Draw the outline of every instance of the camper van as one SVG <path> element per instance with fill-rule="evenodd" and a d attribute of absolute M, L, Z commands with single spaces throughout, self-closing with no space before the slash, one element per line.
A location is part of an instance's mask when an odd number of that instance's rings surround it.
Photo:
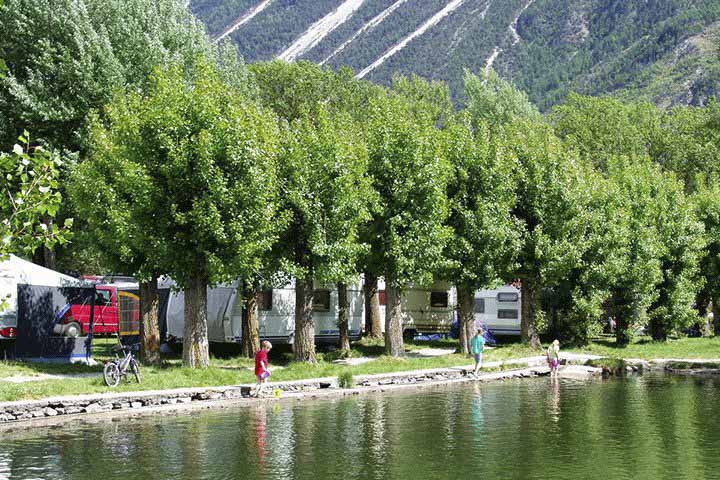
<path fill-rule="evenodd" d="M 445 282 L 434 282 L 430 288 L 419 288 L 414 285 L 402 290 L 401 297 L 404 336 L 411 337 L 417 334 L 440 333 L 448 333 L 456 318 L 456 310 L 457 302 L 456 289 Z M 475 321 L 479 325 L 484 325 L 493 335 L 520 335 L 520 293 L 518 289 L 510 285 L 488 290 L 478 290 L 475 295 L 474 310 Z M 380 280 L 378 284 L 380 307 L 383 330 L 385 325 L 385 311 L 386 303 L 384 282 Z"/>
<path fill-rule="evenodd" d="M 401 305 L 404 336 L 409 337 L 422 333 L 449 333 L 455 317 L 456 296 L 455 289 L 450 287 L 449 283 L 437 281 L 427 288 L 411 285 L 401 291 Z M 386 302 L 385 287 L 384 281 L 380 279 L 378 284 L 381 319 L 384 331 Z"/>
<path fill-rule="evenodd" d="M 84 283 L 73 277 L 40 266 L 10 254 L 10 257 L 0 263 L 0 304 L 5 307 L 0 309 L 0 340 L 15 338 L 17 325 L 17 288 L 19 284 L 24 284 L 53 287 L 79 286 Z"/>
<path fill-rule="evenodd" d="M 294 338 L 295 310 L 295 294 L 294 281 L 280 288 L 263 290 L 258 297 L 258 314 L 260 338 L 275 343 L 292 343 Z M 242 317 L 243 305 L 242 296 L 238 293 L 239 281 L 232 284 L 208 288 L 208 338 L 211 343 L 239 343 L 242 335 Z M 313 317 L 315 324 L 315 337 L 317 343 L 333 343 L 339 341 L 338 314 L 338 298 L 336 288 L 317 285 L 314 296 Z M 181 341 L 184 334 L 184 291 L 171 290 L 168 298 L 167 315 L 167 336 Z M 363 294 L 360 285 L 348 285 L 349 333 L 351 340 L 359 339 L 364 312 Z"/>
<path fill-rule="evenodd" d="M 121 284 L 100 284 L 95 286 L 95 304 L 91 306 L 90 302 L 70 302 L 58 316 L 57 325 L 58 333 L 71 337 L 83 336 L 89 334 L 91 322 L 91 310 L 93 313 L 92 317 L 93 334 L 106 334 L 139 335 L 139 322 L 140 312 L 138 290 L 138 285 L 131 283 Z"/>
<path fill-rule="evenodd" d="M 513 286 L 508 285 L 490 290 L 478 290 L 475 295 L 474 304 L 474 315 L 476 323 L 485 325 L 492 334 L 497 336 L 508 335 L 520 335 L 521 307 L 521 300 L 520 291 Z"/>

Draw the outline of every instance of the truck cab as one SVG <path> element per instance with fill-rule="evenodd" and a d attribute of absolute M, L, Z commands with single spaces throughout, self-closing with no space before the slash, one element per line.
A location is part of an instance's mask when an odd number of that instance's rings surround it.
<path fill-rule="evenodd" d="M 139 324 L 139 297 L 132 293 L 120 290 L 116 285 L 97 285 L 94 301 L 94 312 L 92 312 L 92 306 L 89 301 L 77 302 L 71 302 L 58 313 L 58 327 L 63 335 L 73 337 L 87 335 L 90 331 L 91 314 L 94 313 L 93 334 L 117 334 L 122 326 L 121 318 L 125 319 L 126 323 Z"/>

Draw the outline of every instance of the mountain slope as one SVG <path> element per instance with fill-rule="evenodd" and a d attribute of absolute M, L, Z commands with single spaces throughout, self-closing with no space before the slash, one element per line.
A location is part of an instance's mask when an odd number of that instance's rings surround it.
<path fill-rule="evenodd" d="M 720 90 L 720 56 L 717 49 L 720 38 L 720 1 L 716 0 L 192 0 L 191 9 L 204 22 L 213 37 L 227 36 L 236 43 L 248 62 L 279 57 L 290 59 L 302 58 L 335 67 L 348 64 L 362 78 L 387 84 L 395 72 L 448 81 L 455 98 L 461 99 L 463 68 L 478 72 L 490 65 L 502 76 L 527 91 L 533 101 L 543 110 L 560 101 L 572 90 L 588 94 L 615 93 L 633 98 L 646 97 L 662 105 L 705 103 Z"/>

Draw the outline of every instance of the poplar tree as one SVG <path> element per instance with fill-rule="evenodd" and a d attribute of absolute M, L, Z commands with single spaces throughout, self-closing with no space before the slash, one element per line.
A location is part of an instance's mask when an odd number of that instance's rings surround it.
<path fill-rule="evenodd" d="M 207 330 L 207 287 L 259 269 L 261 259 L 277 239 L 276 215 L 278 207 L 277 162 L 279 146 L 279 132 L 275 118 L 221 81 L 217 68 L 200 60 L 188 73 L 181 65 L 155 70 L 145 95 L 131 93 L 118 95 L 106 109 L 106 123 L 96 122 L 93 129 L 93 153 L 88 161 L 109 166 L 102 172 L 108 189 L 114 193 L 117 184 L 132 182 L 120 189 L 130 210 L 123 212 L 123 205 L 95 205 L 107 209 L 107 233 L 127 242 L 129 256 L 135 255 L 172 277 L 185 291 L 185 325 L 182 362 L 189 367 L 207 367 L 209 360 Z"/>
<path fill-rule="evenodd" d="M 286 250 L 288 268 L 295 277 L 295 329 L 293 348 L 295 360 L 315 362 L 313 307 L 315 284 L 345 283 L 357 277 L 356 263 L 366 246 L 359 241 L 358 231 L 361 224 L 368 219 L 368 202 L 373 197 L 367 172 L 367 151 L 351 119 L 346 115 L 338 115 L 331 119 L 321 107 L 314 116 L 304 116 L 292 122 L 286 132 L 281 165 L 283 184 L 283 207 L 289 214 L 289 226 L 281 237 L 281 243 Z"/>
<path fill-rule="evenodd" d="M 444 223 L 449 211 L 446 190 L 450 170 L 442 153 L 442 142 L 432 119 L 417 112 L 413 113 L 412 101 L 397 94 L 390 93 L 371 101 L 367 132 L 370 164 L 373 186 L 379 198 L 367 231 L 372 241 L 372 254 L 382 266 L 386 287 L 385 348 L 387 354 L 395 357 L 404 355 L 402 317 L 400 298 L 401 292 L 410 283 L 430 283 L 433 276 L 444 264 L 443 250 L 451 236 L 451 230 Z"/>
<path fill-rule="evenodd" d="M 477 289 L 494 286 L 513 274 L 520 243 L 519 227 L 512 213 L 516 200 L 513 182 L 514 169 L 512 162 L 505 161 L 505 146 L 493 140 L 487 128 L 481 123 L 473 134 L 468 115 L 463 115 L 445 131 L 445 155 L 451 170 L 447 191 L 450 208 L 447 224 L 452 228 L 453 236 L 447 246 L 446 256 L 452 263 L 446 275 L 456 286 L 461 353 L 468 354 L 470 350 L 469 342 L 475 332 L 474 311 L 474 294 Z"/>

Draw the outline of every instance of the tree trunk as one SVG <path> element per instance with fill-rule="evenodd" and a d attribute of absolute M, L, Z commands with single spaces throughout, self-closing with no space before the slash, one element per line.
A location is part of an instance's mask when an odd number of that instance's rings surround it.
<path fill-rule="evenodd" d="M 475 326 L 473 309 L 474 303 L 474 293 L 471 288 L 458 286 L 457 290 L 458 306 L 458 322 L 459 332 L 460 352 L 465 355 L 471 354 L 470 342 L 475 333 Z"/>
<path fill-rule="evenodd" d="M 258 289 L 257 285 L 243 281 L 243 289 L 242 293 L 244 302 L 242 314 L 242 328 L 241 332 L 242 336 L 242 356 L 252 359 L 260 348 L 258 310 L 257 299 Z"/>
<path fill-rule="evenodd" d="M 295 327 L 293 348 L 295 360 L 316 363 L 314 336 L 313 304 L 314 296 L 314 288 L 312 276 L 308 274 L 302 279 L 296 279 L 296 286 L 295 319 Z"/>
<path fill-rule="evenodd" d="M 629 333 L 631 313 L 630 309 L 615 305 L 613 309 L 613 315 L 616 322 L 616 345 L 623 346 L 629 344 L 630 340 L 630 331 Z"/>
<path fill-rule="evenodd" d="M 393 284 L 393 277 L 389 274 L 385 275 L 386 283 L 386 301 L 385 324 L 385 346 L 386 354 L 396 358 L 404 355 L 403 334 L 400 293 L 400 289 Z"/>
<path fill-rule="evenodd" d="M 660 319 L 656 318 L 652 318 L 649 323 L 649 328 L 651 336 L 655 341 L 667 341 L 667 328 Z"/>
<path fill-rule="evenodd" d="M 522 309 L 521 316 L 521 342 L 527 344 L 532 348 L 539 349 L 541 346 L 535 323 L 535 311 L 537 298 L 538 285 L 535 279 L 526 278 L 522 278 L 521 295 L 521 305 Z"/>
<path fill-rule="evenodd" d="M 53 270 L 57 270 L 57 262 L 55 246 L 49 248 L 44 246 L 42 247 L 44 258 L 44 263 L 45 267 Z M 48 224 L 52 224 L 51 220 Z"/>
<path fill-rule="evenodd" d="M 350 351 L 349 332 L 348 298 L 347 291 L 347 284 L 343 283 L 337 283 L 338 297 L 338 304 L 339 308 L 338 315 L 339 339 L 339 349 L 343 351 Z"/>
<path fill-rule="evenodd" d="M 193 368 L 205 368 L 209 366 L 209 349 L 207 319 L 207 291 L 208 279 L 206 273 L 201 272 L 191 279 L 185 290 L 184 309 L 184 318 L 183 365 Z"/>
<path fill-rule="evenodd" d="M 365 278 L 365 286 L 364 290 L 365 298 L 365 327 L 366 335 L 372 338 L 380 338 L 382 335 L 378 282 L 377 276 L 371 273 L 366 272 L 364 276 Z"/>
<path fill-rule="evenodd" d="M 161 361 L 160 354 L 159 315 L 159 296 L 157 284 L 157 276 L 153 275 L 149 282 L 140 282 L 139 286 L 140 294 L 140 307 L 141 311 L 140 334 L 140 359 L 146 365 L 159 365 Z"/>

